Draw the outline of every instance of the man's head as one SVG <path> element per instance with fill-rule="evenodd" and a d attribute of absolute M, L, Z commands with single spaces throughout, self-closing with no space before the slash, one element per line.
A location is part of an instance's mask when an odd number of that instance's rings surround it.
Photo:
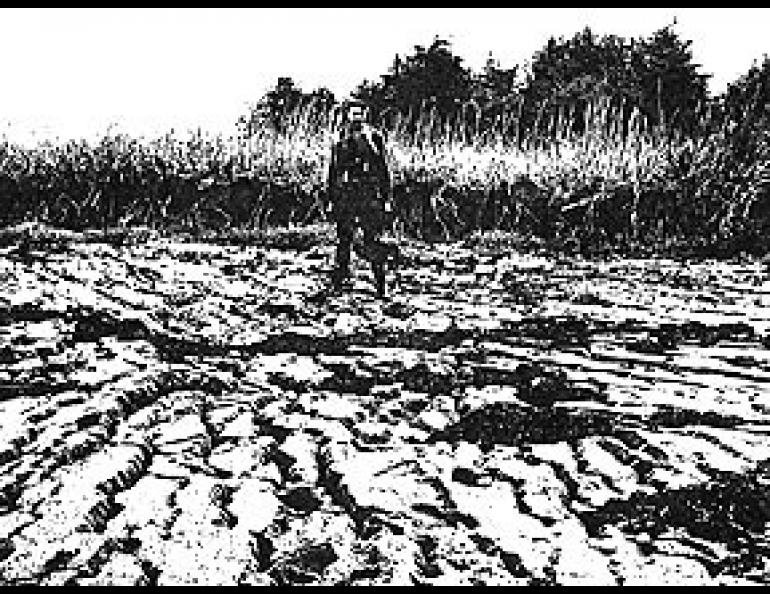
<path fill-rule="evenodd" d="M 360 130 L 367 121 L 369 112 L 368 108 L 363 102 L 352 100 L 345 103 L 345 120 L 349 128 L 355 130 Z"/>

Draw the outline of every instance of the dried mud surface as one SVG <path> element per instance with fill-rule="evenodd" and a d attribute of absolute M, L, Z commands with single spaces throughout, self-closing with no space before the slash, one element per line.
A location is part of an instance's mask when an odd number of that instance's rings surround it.
<path fill-rule="evenodd" d="M 276 247 L 183 242 L 153 237 L 117 246 L 73 242 L 53 247 L 5 248 L 0 267 L 0 585 L 37 584 L 653 584 L 770 584 L 770 382 L 770 276 L 760 263 L 561 259 L 513 253 L 506 247 L 404 244 L 402 269 L 389 301 L 375 300 L 367 269 L 358 260 L 351 292 L 336 296 L 323 293 L 333 248 L 329 244 Z"/>

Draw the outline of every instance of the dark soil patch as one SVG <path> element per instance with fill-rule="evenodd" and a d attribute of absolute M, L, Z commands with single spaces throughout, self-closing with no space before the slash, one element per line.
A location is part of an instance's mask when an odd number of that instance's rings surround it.
<path fill-rule="evenodd" d="M 0 309 L 0 326 L 14 324 L 14 323 L 37 322 L 61 318 L 64 316 L 64 312 L 43 309 L 31 304 L 25 304 L 21 305 L 7 307 Z"/>
<path fill-rule="evenodd" d="M 712 575 L 723 573 L 740 573 L 751 569 L 764 567 L 770 550 L 766 542 L 767 525 L 770 521 L 770 464 L 764 462 L 755 469 L 744 474 L 713 471 L 713 480 L 706 483 L 680 489 L 664 490 L 654 494 L 635 493 L 626 501 L 612 500 L 596 511 L 584 512 L 579 515 L 591 536 L 600 536 L 605 525 L 619 526 L 626 533 L 659 536 L 674 528 L 684 528 L 691 537 L 725 544 L 730 552 L 729 556 L 706 563 Z"/>
<path fill-rule="evenodd" d="M 711 347 L 725 341 L 750 341 L 756 338 L 752 327 L 745 323 L 710 325 L 695 321 L 681 324 L 675 324 L 667 323 L 653 329 L 646 330 L 642 338 L 627 345 L 630 350 L 643 353 L 660 354 L 675 350 L 683 344 L 695 344 L 702 347 Z"/>
<path fill-rule="evenodd" d="M 297 487 L 288 491 L 281 499 L 284 504 L 297 511 L 306 513 L 310 513 L 320 508 L 321 504 L 320 500 L 315 495 L 311 489 L 307 487 Z"/>
<path fill-rule="evenodd" d="M 707 426 L 721 428 L 733 428 L 740 424 L 746 423 L 745 421 L 736 416 L 724 416 L 710 411 L 702 412 L 669 406 L 661 406 L 656 412 L 652 414 L 648 420 L 650 429 L 655 430 L 662 428 L 680 428 L 693 425 L 698 426 Z"/>
<path fill-rule="evenodd" d="M 354 394 L 364 396 L 369 395 L 372 389 L 377 384 L 377 377 L 373 375 L 369 375 L 363 372 L 356 367 L 351 365 L 339 364 L 326 364 L 327 369 L 332 372 L 332 375 L 323 379 L 319 385 L 319 389 L 333 392 Z"/>
<path fill-rule="evenodd" d="M 281 563 L 276 565 L 270 573 L 278 585 L 308 584 L 317 582 L 320 576 L 327 567 L 336 561 L 338 557 L 329 543 L 310 545 L 296 551 Z"/>
<path fill-rule="evenodd" d="M 94 342 L 104 337 L 113 336 L 120 340 L 141 340 L 150 338 L 150 332 L 140 320 L 130 319 L 119 319 L 103 312 L 81 312 L 74 317 L 75 325 L 72 335 L 72 340 L 76 342 Z"/>
<path fill-rule="evenodd" d="M 483 449 L 489 449 L 495 445 L 517 446 L 532 443 L 557 443 L 563 441 L 571 442 L 588 436 L 612 434 L 615 429 L 616 417 L 606 412 L 571 411 L 560 407 L 532 407 L 511 403 L 495 403 L 474 411 L 461 417 L 459 421 L 442 430 L 435 433 L 430 437 L 430 442 L 443 441 L 454 443 L 461 441 L 476 443 Z"/>
<path fill-rule="evenodd" d="M 404 388 L 414 392 L 426 393 L 431 396 L 443 394 L 451 394 L 458 386 L 458 378 L 453 374 L 446 374 L 434 372 L 424 363 L 420 363 L 410 368 L 401 370 L 392 376 L 392 381 L 402 384 Z"/>
<path fill-rule="evenodd" d="M 607 396 L 603 391 L 576 386 L 562 370 L 550 370 L 538 364 L 526 364 L 521 364 L 513 371 L 481 366 L 474 368 L 472 382 L 475 387 L 479 388 L 489 385 L 513 386 L 517 388 L 517 398 L 534 406 L 552 406 L 555 402 L 572 401 L 591 401 L 606 402 Z"/>

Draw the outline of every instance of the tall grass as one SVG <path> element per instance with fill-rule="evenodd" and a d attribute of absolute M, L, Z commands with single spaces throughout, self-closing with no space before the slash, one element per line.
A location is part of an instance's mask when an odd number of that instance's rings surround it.
<path fill-rule="evenodd" d="M 418 114 L 391 114 L 386 137 L 395 204 L 395 224 L 405 232 L 429 238 L 450 239 L 480 229 L 504 229 L 582 245 L 688 241 L 706 244 L 737 238 L 748 244 L 765 230 L 761 205 L 766 201 L 770 140 L 765 130 L 751 159 L 740 159 L 730 151 L 733 131 L 740 121 L 703 121 L 703 133 L 684 137 L 659 126 L 648 126 L 639 112 L 629 112 L 609 98 L 597 98 L 580 115 L 566 109 L 539 119 L 534 129 L 521 131 L 515 113 L 502 114 L 496 126 L 481 129 L 474 105 L 467 105 L 457 117 L 442 120 L 427 108 Z M 338 136 L 340 123 L 335 113 L 306 108 L 295 112 L 281 133 L 266 124 L 228 137 L 200 133 L 171 134 L 146 142 L 122 136 L 106 136 L 97 144 L 71 142 L 24 148 L 6 141 L 0 147 L 0 214 L 7 225 L 28 219 L 71 228 L 143 225 L 176 228 L 215 228 L 281 226 L 325 220 L 326 173 L 332 144 Z M 579 134 L 575 132 L 574 118 L 583 116 Z"/>

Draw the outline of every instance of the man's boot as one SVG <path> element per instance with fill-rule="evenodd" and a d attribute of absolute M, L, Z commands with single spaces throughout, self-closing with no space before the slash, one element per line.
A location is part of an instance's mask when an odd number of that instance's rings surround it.
<path fill-rule="evenodd" d="M 347 228 L 338 230 L 339 240 L 336 249 L 334 268 L 331 275 L 332 287 L 335 292 L 339 292 L 343 289 L 345 282 L 349 277 L 350 261 L 350 250 L 351 238 L 347 232 Z"/>
<path fill-rule="evenodd" d="M 345 282 L 349 275 L 349 273 L 347 269 L 337 266 L 332 272 L 331 277 L 331 281 L 332 289 L 336 292 L 340 292 L 344 289 Z"/>
<path fill-rule="evenodd" d="M 381 265 L 374 265 L 373 269 L 375 281 L 375 286 L 377 297 L 381 299 L 386 297 L 386 280 L 384 267 Z"/>

